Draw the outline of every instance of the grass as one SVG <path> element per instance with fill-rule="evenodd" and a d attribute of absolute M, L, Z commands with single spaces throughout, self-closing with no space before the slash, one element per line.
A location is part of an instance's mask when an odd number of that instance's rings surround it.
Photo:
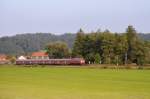
<path fill-rule="evenodd" d="M 75 68 L 61 67 L 63 68 L 55 67 L 51 68 L 47 67 L 41 68 L 43 67 L 33 67 L 35 68 L 27 67 L 19 67 L 3 66 L 1 67 L 0 68 L 0 99 L 150 99 L 150 70 L 141 70 L 109 69 L 101 69 L 95 68 L 97 69 L 83 68 Z"/>

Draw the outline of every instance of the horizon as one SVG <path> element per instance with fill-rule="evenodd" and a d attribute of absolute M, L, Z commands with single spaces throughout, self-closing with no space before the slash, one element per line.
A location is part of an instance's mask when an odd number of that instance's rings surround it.
<path fill-rule="evenodd" d="M 43 33 L 50 33 L 58 35 L 66 33 L 75 33 L 81 28 L 86 32 L 96 31 L 97 29 L 101 29 L 103 30 L 108 29 L 112 32 L 123 33 L 127 27 L 129 25 L 133 25 L 135 29 L 136 29 L 138 33 L 150 33 L 150 27 L 149 29 L 150 24 L 149 21 L 150 14 L 148 10 L 150 9 L 150 1 L 146 0 L 131 0 L 133 1 L 128 0 L 124 1 L 116 0 L 81 0 L 83 1 L 77 0 L 63 0 L 61 1 L 57 0 L 53 1 L 49 0 L 28 0 L 24 1 L 16 0 L 11 1 L 9 0 L 0 0 L 0 14 L 1 12 L 0 21 L 0 37 L 7 36 L 13 36 L 17 34 L 36 33 L 42 32 Z"/>
<path fill-rule="evenodd" d="M 58 36 L 68 34 L 76 34 L 78 32 L 74 33 L 63 33 L 59 34 L 55 33 L 52 33 L 48 32 L 50 33 L 42 32 L 37 32 L 35 33 L 19 33 L 21 34 L 17 33 L 19 34 L 6 35 L 2 36 L 0 34 L 0 38 L 7 37 L 13 37 L 19 35 L 21 35 L 32 34 L 30 35 L 34 34 L 32 35 L 37 34 L 50 34 Z M 125 32 L 120 33 L 114 32 L 109 31 L 112 33 L 123 34 Z M 139 34 L 150 34 L 150 33 L 136 33 Z M 90 32 L 85 32 L 85 34 L 92 33 Z M 102 32 L 103 32 L 103 31 L 102 30 Z"/>

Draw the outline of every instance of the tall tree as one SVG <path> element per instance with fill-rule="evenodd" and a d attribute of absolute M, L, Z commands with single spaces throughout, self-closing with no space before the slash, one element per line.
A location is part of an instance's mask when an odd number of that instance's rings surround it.
<path fill-rule="evenodd" d="M 114 63 L 118 65 L 120 64 L 124 64 L 125 62 L 125 57 L 127 50 L 128 46 L 126 36 L 125 34 L 118 35 L 120 34 L 115 34 L 115 41 L 113 46 L 114 48 L 114 52 L 115 56 L 114 59 Z"/>
<path fill-rule="evenodd" d="M 82 52 L 84 39 L 85 35 L 83 30 L 81 29 L 77 32 L 75 41 L 73 47 L 72 56 L 75 57 L 82 57 Z"/>
<path fill-rule="evenodd" d="M 128 44 L 127 57 L 127 59 L 128 63 L 132 63 L 135 59 L 135 56 L 134 51 L 136 46 L 137 36 L 136 30 L 132 27 L 134 26 L 129 25 L 131 26 L 127 26 L 129 27 L 126 29 L 127 40 Z"/>
<path fill-rule="evenodd" d="M 52 42 L 54 43 L 50 43 L 46 46 L 46 50 L 49 55 L 49 58 L 64 58 L 69 57 L 69 49 L 66 43 L 64 42 Z"/>
<path fill-rule="evenodd" d="M 110 64 L 112 62 L 112 58 L 114 53 L 113 53 L 114 39 L 115 39 L 113 34 L 111 33 L 107 30 L 108 31 L 103 31 L 105 32 L 101 34 L 103 34 L 102 37 L 102 43 L 101 47 L 102 49 L 102 53 L 103 63 Z"/>

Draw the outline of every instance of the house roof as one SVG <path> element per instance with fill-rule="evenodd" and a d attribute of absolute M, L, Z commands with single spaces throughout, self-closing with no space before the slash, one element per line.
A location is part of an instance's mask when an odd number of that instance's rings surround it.
<path fill-rule="evenodd" d="M 45 52 L 33 52 L 31 56 L 47 56 L 49 55 Z"/>
<path fill-rule="evenodd" d="M 25 56 L 21 56 L 17 58 L 20 60 L 26 60 L 26 57 Z"/>
<path fill-rule="evenodd" d="M 7 60 L 7 56 L 4 54 L 0 54 L 0 62 L 5 62 Z"/>
<path fill-rule="evenodd" d="M 1 58 L 6 58 L 8 57 L 4 54 L 0 54 L 0 58 L 3 59 Z"/>

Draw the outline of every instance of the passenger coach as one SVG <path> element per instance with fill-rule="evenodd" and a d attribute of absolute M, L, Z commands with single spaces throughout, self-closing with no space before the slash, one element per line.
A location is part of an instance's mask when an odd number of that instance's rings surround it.
<path fill-rule="evenodd" d="M 32 59 L 20 60 L 16 60 L 16 64 L 19 65 L 37 65 L 35 64 L 40 65 L 81 65 L 85 64 L 85 60 L 82 58 L 72 58 L 70 59 Z"/>

